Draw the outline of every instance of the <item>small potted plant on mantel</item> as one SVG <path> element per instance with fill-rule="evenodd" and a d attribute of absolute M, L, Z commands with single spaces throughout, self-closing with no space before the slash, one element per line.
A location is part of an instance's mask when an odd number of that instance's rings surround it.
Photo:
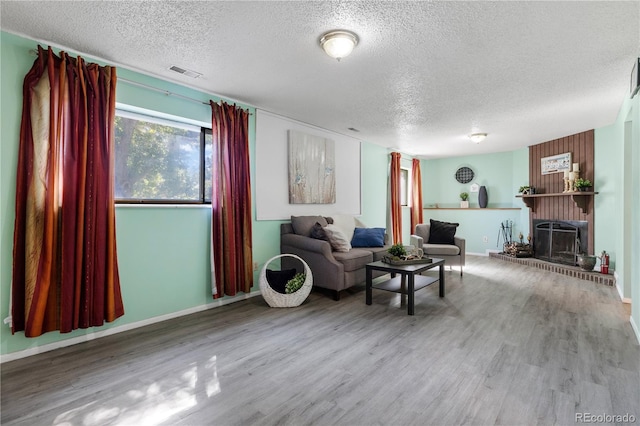
<path fill-rule="evenodd" d="M 523 185 L 525 186 L 521 186 L 518 190 L 519 193 L 523 195 L 527 195 L 532 193 L 531 191 L 531 187 L 528 185 Z"/>
<path fill-rule="evenodd" d="M 463 192 L 461 193 L 460 194 L 460 200 L 461 198 L 460 207 L 463 208 L 469 208 L 469 203 L 468 199 L 469 195 L 467 192 Z"/>
<path fill-rule="evenodd" d="M 577 191 L 584 192 L 590 191 L 592 187 L 592 182 L 588 179 L 579 178 L 575 180 L 574 185 Z"/>

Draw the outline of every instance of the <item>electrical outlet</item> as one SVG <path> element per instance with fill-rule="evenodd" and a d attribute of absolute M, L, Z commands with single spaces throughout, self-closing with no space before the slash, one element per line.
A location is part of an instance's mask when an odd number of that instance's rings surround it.
<path fill-rule="evenodd" d="M 253 262 L 253 271 L 257 271 L 259 267 L 259 266 L 258 262 Z"/>
<path fill-rule="evenodd" d="M 487 236 L 483 236 L 483 241 L 484 243 L 488 243 L 488 238 Z"/>

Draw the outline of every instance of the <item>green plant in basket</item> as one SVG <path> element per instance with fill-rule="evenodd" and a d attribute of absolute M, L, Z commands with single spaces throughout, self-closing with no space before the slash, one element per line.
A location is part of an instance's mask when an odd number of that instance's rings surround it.
<path fill-rule="evenodd" d="M 467 201 L 469 197 L 469 194 L 467 192 L 463 192 L 459 194 L 461 201 Z"/>
<path fill-rule="evenodd" d="M 299 272 L 285 284 L 285 292 L 286 294 L 290 294 L 294 293 L 300 289 L 303 285 L 305 281 L 305 274 L 300 272 Z"/>
<path fill-rule="evenodd" d="M 400 243 L 392 245 L 388 250 L 387 250 L 389 254 L 395 258 L 396 258 L 400 259 L 402 256 L 406 256 L 407 253 L 405 247 Z"/>

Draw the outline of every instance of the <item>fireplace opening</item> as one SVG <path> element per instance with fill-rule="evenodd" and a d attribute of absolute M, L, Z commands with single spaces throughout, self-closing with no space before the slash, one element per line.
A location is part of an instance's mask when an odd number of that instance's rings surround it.
<path fill-rule="evenodd" d="M 577 265 L 577 255 L 581 253 L 587 253 L 588 249 L 588 222 L 584 221 L 563 221 L 541 220 L 534 220 L 533 226 L 534 230 L 534 257 L 555 263 L 571 265 Z"/>

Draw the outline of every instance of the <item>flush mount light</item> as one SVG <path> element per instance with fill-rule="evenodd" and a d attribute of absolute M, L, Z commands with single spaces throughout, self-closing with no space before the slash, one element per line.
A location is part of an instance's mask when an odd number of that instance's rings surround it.
<path fill-rule="evenodd" d="M 477 144 L 481 142 L 487 137 L 487 133 L 474 133 L 470 135 L 469 136 L 470 140 Z"/>
<path fill-rule="evenodd" d="M 325 33 L 320 40 L 320 44 L 323 49 L 329 56 L 338 60 L 339 61 L 350 54 L 358 43 L 358 38 L 356 34 L 350 31 L 344 30 L 335 30 Z"/>

